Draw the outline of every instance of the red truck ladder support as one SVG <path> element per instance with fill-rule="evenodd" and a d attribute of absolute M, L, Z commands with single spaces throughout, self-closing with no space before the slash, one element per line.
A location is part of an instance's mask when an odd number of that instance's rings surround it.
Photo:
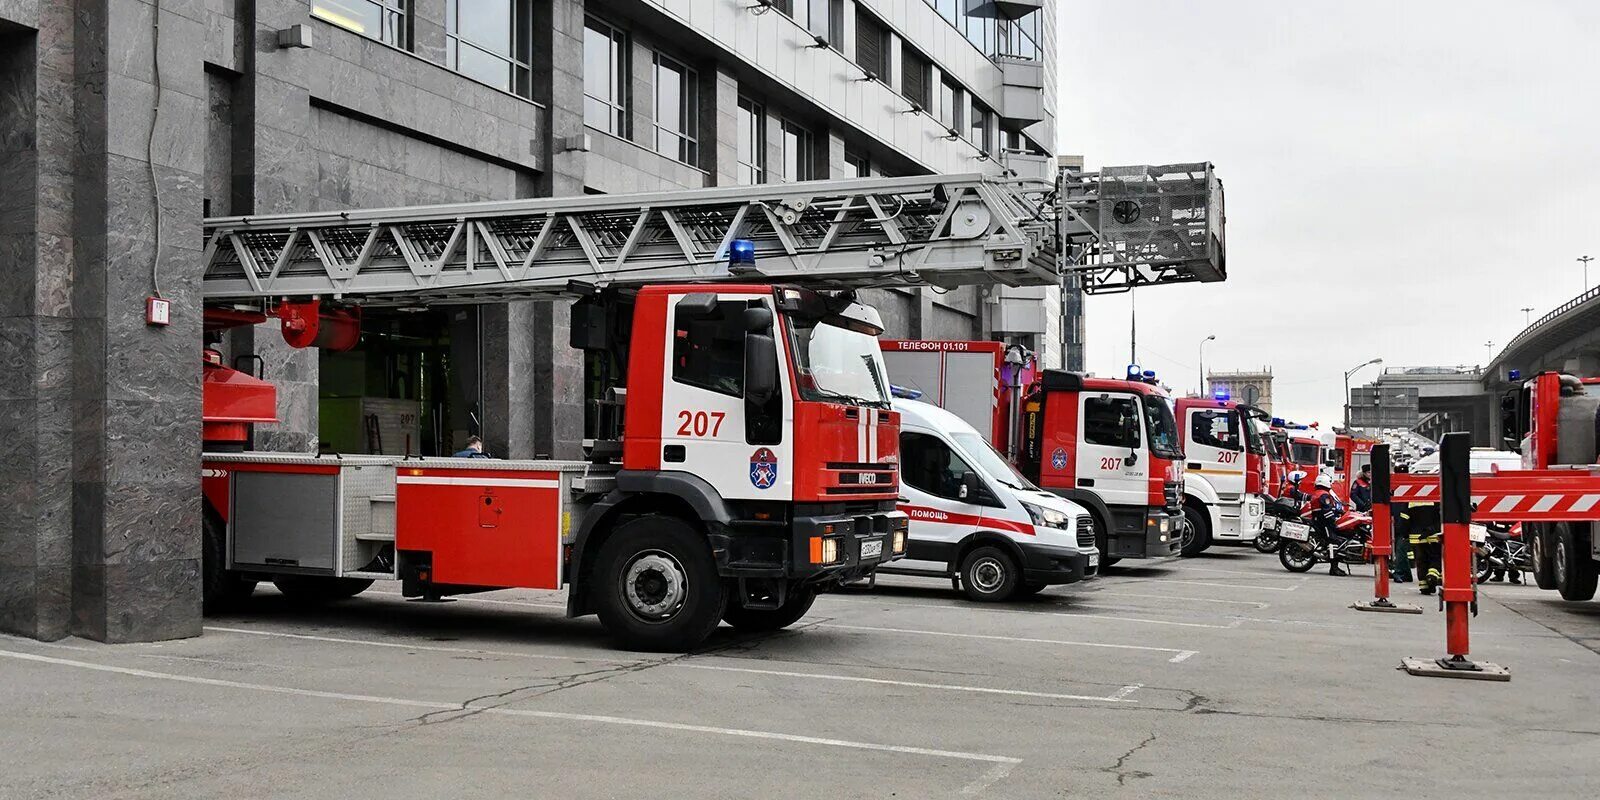
<path fill-rule="evenodd" d="M 1394 604 L 1389 598 L 1389 560 L 1394 551 L 1393 515 L 1391 505 L 1391 470 L 1388 444 L 1377 444 L 1372 451 L 1372 525 L 1373 533 L 1370 547 L 1375 566 L 1374 597 L 1373 601 L 1353 603 L 1351 607 L 1358 610 L 1379 612 L 1421 614 L 1422 610 L 1419 606 Z"/>
<path fill-rule="evenodd" d="M 1445 607 L 1447 657 L 1432 660 L 1408 658 L 1402 660 L 1402 668 L 1414 675 L 1441 677 L 1461 677 L 1494 680 L 1510 680 L 1509 672 L 1497 665 L 1469 660 L 1468 615 L 1476 613 L 1476 593 L 1469 528 L 1472 520 L 1471 481 L 1469 470 L 1470 434 L 1466 432 L 1447 433 L 1441 443 L 1440 476 L 1440 510 L 1442 529 L 1443 586 L 1441 592 L 1441 601 Z"/>

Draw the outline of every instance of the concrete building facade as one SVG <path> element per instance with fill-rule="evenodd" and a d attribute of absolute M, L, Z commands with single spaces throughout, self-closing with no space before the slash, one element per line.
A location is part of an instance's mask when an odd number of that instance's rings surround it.
<path fill-rule="evenodd" d="M 1220 389 L 1226 390 L 1232 399 L 1257 406 L 1270 413 L 1272 409 L 1272 391 L 1273 375 L 1270 367 L 1264 367 L 1259 370 L 1249 370 L 1207 373 L 1207 395 L 1210 396 Z"/>
<path fill-rule="evenodd" d="M 48 639 L 74 634 L 107 641 L 147 640 L 199 634 L 201 219 L 216 216 L 655 190 L 857 175 L 968 172 L 1046 176 L 1054 170 L 1056 4 L 1029 0 L 151 0 L 0 0 L 0 337 L 0 630 Z M 374 319 L 373 354 L 351 368 L 310 350 L 292 350 L 267 326 L 235 332 L 221 345 L 231 363 L 245 363 L 278 386 L 280 424 L 258 429 L 256 447 L 314 453 L 325 442 L 322 402 L 336 384 L 366 395 L 414 397 L 423 409 L 447 407 L 417 431 L 438 452 L 469 432 L 482 434 L 495 454 L 576 456 L 583 433 L 585 363 L 566 344 L 567 305 L 527 301 L 456 310 L 432 320 Z M 1061 363 L 1047 298 L 975 286 L 958 291 L 882 290 L 871 292 L 894 336 L 965 339 L 1010 334 Z M 170 325 L 146 324 L 149 297 L 171 301 Z"/>

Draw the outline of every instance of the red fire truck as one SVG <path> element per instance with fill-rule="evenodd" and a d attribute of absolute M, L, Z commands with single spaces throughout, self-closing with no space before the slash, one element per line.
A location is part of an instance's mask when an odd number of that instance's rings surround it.
<path fill-rule="evenodd" d="M 1552 371 L 1537 375 L 1503 397 L 1501 414 L 1505 445 L 1521 453 L 1524 470 L 1543 470 L 1555 475 L 1596 474 L 1598 424 L 1600 420 L 1600 378 L 1581 378 Z M 1600 495 L 1572 491 L 1567 496 L 1553 497 L 1529 511 L 1568 510 L 1568 518 L 1560 521 L 1539 521 L 1533 518 L 1523 521 L 1522 531 L 1531 546 L 1535 580 L 1541 589 L 1556 589 L 1564 599 L 1578 602 L 1593 598 L 1600 576 L 1600 536 L 1595 535 L 1600 516 Z M 1582 520 L 1574 520 L 1570 514 L 1577 511 Z"/>

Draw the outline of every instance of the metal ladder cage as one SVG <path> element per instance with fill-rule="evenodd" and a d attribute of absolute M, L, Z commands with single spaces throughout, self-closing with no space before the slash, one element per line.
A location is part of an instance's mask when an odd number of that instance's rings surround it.
<path fill-rule="evenodd" d="M 209 304 L 315 297 L 356 301 L 369 306 L 483 302 L 489 296 L 510 299 L 562 293 L 572 280 L 601 287 L 655 282 L 794 281 L 821 287 L 972 284 L 1054 285 L 1058 280 L 1054 211 L 1036 200 L 1053 187 L 1040 181 L 1000 180 L 974 174 L 809 182 L 623 195 L 546 198 L 455 205 L 207 219 L 202 293 Z M 755 257 L 744 263 L 728 263 L 733 240 L 752 241 Z"/>
<path fill-rule="evenodd" d="M 1083 290 L 1090 294 L 1119 292 L 1146 285 L 1197 282 L 1216 282 L 1226 280 L 1225 239 L 1225 209 L 1223 187 L 1209 161 L 1161 166 L 1106 167 L 1095 173 L 1061 173 L 1062 237 L 1067 241 L 1084 243 L 1083 256 L 1065 270 L 1081 274 Z"/>

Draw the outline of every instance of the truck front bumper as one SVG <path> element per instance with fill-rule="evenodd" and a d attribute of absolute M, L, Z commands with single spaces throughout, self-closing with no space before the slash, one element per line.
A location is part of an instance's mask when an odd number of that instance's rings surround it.
<path fill-rule="evenodd" d="M 1153 509 L 1138 506 L 1111 509 L 1115 518 L 1107 540 L 1108 558 L 1153 558 L 1177 555 L 1181 549 L 1180 526 L 1182 522 L 1181 512 L 1172 514 L 1163 509 Z"/>
<path fill-rule="evenodd" d="M 719 574 L 731 578 L 767 578 L 809 582 L 856 579 L 867 576 L 880 565 L 904 556 L 907 539 L 908 516 L 897 509 L 864 513 L 830 513 L 795 516 L 787 526 L 781 523 L 753 524 L 737 521 L 725 532 L 711 536 Z"/>

